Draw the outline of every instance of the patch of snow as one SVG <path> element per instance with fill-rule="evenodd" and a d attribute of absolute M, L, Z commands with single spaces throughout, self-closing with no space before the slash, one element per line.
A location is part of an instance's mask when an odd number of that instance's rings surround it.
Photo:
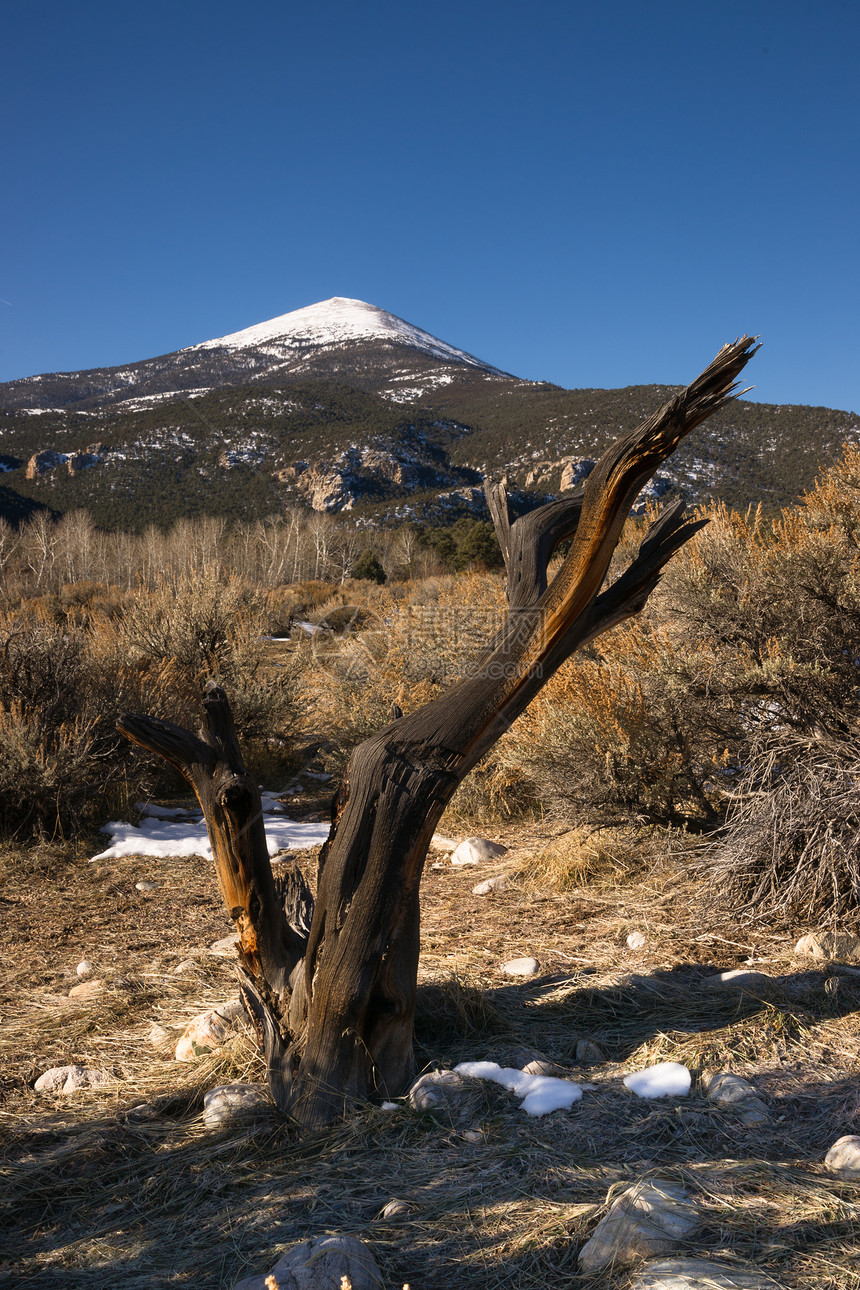
<path fill-rule="evenodd" d="M 213 387 L 198 387 L 190 389 L 169 391 L 146 395 L 122 401 L 122 412 L 145 410 L 162 403 L 179 398 L 191 399 L 200 397 L 210 392 Z M 114 394 L 119 391 L 110 391 Z M 124 379 L 132 379 L 124 376 Z"/>
<path fill-rule="evenodd" d="M 202 819 L 202 812 L 197 808 L 192 807 L 186 808 L 181 807 L 171 808 L 152 803 L 136 802 L 135 809 L 143 816 L 166 820 L 186 817 L 193 814 Z"/>
<path fill-rule="evenodd" d="M 456 1073 L 465 1076 L 495 1082 L 523 1099 L 519 1108 L 532 1116 L 542 1116 L 561 1109 L 566 1109 L 582 1098 L 582 1087 L 573 1081 L 547 1076 L 533 1075 L 515 1068 L 502 1068 L 496 1063 L 484 1061 L 463 1062 L 454 1068 Z"/>
<path fill-rule="evenodd" d="M 633 1072 L 624 1077 L 623 1084 L 639 1097 L 650 1098 L 685 1096 L 689 1094 L 691 1085 L 691 1074 L 687 1066 L 674 1062 L 664 1062 L 637 1072 Z"/>
<path fill-rule="evenodd" d="M 285 350 L 298 351 L 311 346 L 335 346 L 346 342 L 370 339 L 386 339 L 408 344 L 439 359 L 457 362 L 495 372 L 494 368 L 462 350 L 457 349 L 394 315 L 361 301 L 335 297 L 224 336 L 204 342 L 180 352 L 187 353 L 209 349 L 264 348 L 273 356 L 282 357 Z"/>
<path fill-rule="evenodd" d="M 91 862 L 134 855 L 143 855 L 159 858 L 199 855 L 205 859 L 212 859 L 212 853 L 202 813 L 198 812 L 195 819 L 182 812 L 186 819 L 148 815 L 136 826 L 120 821 L 110 822 L 100 830 L 111 838 L 111 846 L 91 858 Z M 264 809 L 263 817 L 269 855 L 274 856 L 280 851 L 305 849 L 321 845 L 328 837 L 330 825 L 322 823 L 299 823 L 271 812 L 282 807 L 268 794 L 269 811 Z M 159 810 L 169 810 L 173 808 L 155 808 Z"/>

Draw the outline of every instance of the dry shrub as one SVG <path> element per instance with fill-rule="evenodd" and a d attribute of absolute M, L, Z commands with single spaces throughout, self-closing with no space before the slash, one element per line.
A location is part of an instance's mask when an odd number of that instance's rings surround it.
<path fill-rule="evenodd" d="M 531 780 L 536 797 L 563 815 L 573 810 L 599 824 L 640 819 L 663 825 L 714 825 L 719 818 L 716 802 L 718 779 L 734 751 L 733 731 L 703 683 L 714 663 L 703 650 L 684 649 L 670 634 L 647 623 L 635 621 L 610 633 L 593 648 L 563 665 L 531 704 L 499 748 L 499 756 L 507 766 L 518 769 Z"/>
<path fill-rule="evenodd" d="M 753 759 L 740 782 L 721 841 L 707 862 L 718 897 L 740 913 L 807 921 L 812 925 L 831 924 L 857 913 L 860 903 L 860 749 L 855 742 L 804 739 L 785 742 Z"/>
<path fill-rule="evenodd" d="M 65 613 L 54 602 L 23 603 L 0 620 L 0 833 L 42 836 L 65 835 L 99 822 L 117 808 L 117 797 L 144 797 L 170 773 L 136 754 L 115 728 L 122 712 L 145 712 L 197 728 L 202 685 L 211 676 L 228 690 L 240 737 L 250 746 L 252 765 L 259 745 L 269 759 L 287 760 L 298 711 L 297 679 L 301 661 L 292 655 L 271 666 L 264 637 L 266 607 L 264 596 L 232 579 L 223 584 L 203 576 L 125 595 L 119 612 L 101 605 L 96 609 L 68 596 Z"/>
<path fill-rule="evenodd" d="M 391 721 L 393 703 L 406 713 L 426 704 L 467 672 L 503 619 L 504 597 L 500 579 L 488 574 L 429 578 L 417 583 L 391 588 L 368 583 L 350 585 L 341 593 L 357 611 L 355 622 L 364 624 L 341 634 L 325 633 L 312 639 L 307 648 L 310 659 L 306 679 L 317 717 L 336 746 L 341 761 L 356 744 Z M 320 622 L 337 609 L 338 596 L 320 608 Z"/>
<path fill-rule="evenodd" d="M 113 801 L 112 792 L 125 784 L 128 754 L 114 726 L 126 695 L 119 671 L 93 658 L 90 624 L 86 618 L 72 613 L 59 624 L 44 605 L 19 615 L 10 613 L 0 625 L 0 833 L 45 837 L 73 832 L 98 818 Z"/>
<path fill-rule="evenodd" d="M 860 666 L 852 642 L 860 638 L 860 557 L 854 531 L 860 532 L 860 452 L 852 448 L 802 503 L 770 522 L 757 510 L 740 516 L 718 505 L 705 529 L 675 556 L 641 618 L 613 630 L 562 667 L 544 688 L 501 747 L 500 757 L 532 778 L 537 795 L 550 806 L 596 823 L 631 820 L 709 831 L 721 823 L 734 785 L 762 741 L 821 732 L 835 738 L 860 727 Z M 792 759 L 796 752 L 786 745 L 783 757 Z"/>
<path fill-rule="evenodd" d="M 441 827 L 463 825 L 468 827 L 480 825 L 500 825 L 512 820 L 539 816 L 541 807 L 536 799 L 532 782 L 516 768 L 504 765 L 495 749 L 475 769 L 470 772 L 458 787 L 444 815 Z"/>
<path fill-rule="evenodd" d="M 203 685 L 212 678 L 227 691 L 239 735 L 245 741 L 284 739 L 296 723 L 299 709 L 297 691 L 299 660 L 292 654 L 271 667 L 266 638 L 270 612 L 266 593 L 233 577 L 223 581 L 212 573 L 195 579 L 184 575 L 174 582 L 164 582 L 149 593 L 142 590 L 127 602 L 122 615 L 112 624 L 100 623 L 100 646 L 104 656 L 135 677 L 138 690 L 138 708 L 182 724 L 196 726 Z"/>

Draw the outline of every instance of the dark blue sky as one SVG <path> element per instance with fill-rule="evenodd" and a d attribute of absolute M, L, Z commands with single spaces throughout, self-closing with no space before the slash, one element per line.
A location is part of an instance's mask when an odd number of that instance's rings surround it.
<path fill-rule="evenodd" d="M 860 9 L 854 0 L 773 0 L 490 3 L 249 3 L 58 4 L 34 1 L 7 14 L 4 25 L 0 379 L 141 359 L 226 333 L 337 294 L 370 301 L 517 375 L 578 387 L 688 381 L 724 342 L 743 332 L 761 333 L 765 345 L 751 367 L 755 399 L 859 409 L 860 131 Z"/>

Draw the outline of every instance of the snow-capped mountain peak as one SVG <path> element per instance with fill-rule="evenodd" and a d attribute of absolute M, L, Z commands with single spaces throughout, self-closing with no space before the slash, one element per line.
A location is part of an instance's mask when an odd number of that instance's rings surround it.
<path fill-rule="evenodd" d="M 335 297 L 300 309 L 234 333 L 190 347 L 184 353 L 212 349 L 238 350 L 251 348 L 280 357 L 311 347 L 326 348 L 362 341 L 387 341 L 411 347 L 442 361 L 464 364 L 488 371 L 495 371 L 490 365 L 412 325 L 397 316 L 360 300 Z"/>

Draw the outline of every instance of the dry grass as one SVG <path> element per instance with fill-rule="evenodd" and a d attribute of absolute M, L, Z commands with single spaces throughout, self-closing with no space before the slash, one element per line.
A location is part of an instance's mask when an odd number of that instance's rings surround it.
<path fill-rule="evenodd" d="M 520 879 L 528 886 L 565 893 L 589 883 L 622 882 L 654 856 L 655 842 L 653 834 L 637 833 L 630 828 L 576 829 L 562 832 L 541 849 L 526 857 L 519 872 Z"/>
<path fill-rule="evenodd" d="M 491 870 L 429 870 L 425 882 L 417 1055 L 421 1067 L 481 1058 L 520 1065 L 538 1053 L 597 1085 L 570 1112 L 531 1120 L 496 1086 L 477 1085 L 465 1120 L 364 1107 L 333 1133 L 299 1143 L 277 1119 L 216 1132 L 205 1129 L 200 1112 L 203 1091 L 221 1082 L 264 1078 L 259 1058 L 240 1034 L 221 1053 L 187 1066 L 164 1059 L 145 1040 L 152 1021 L 177 1023 L 236 994 L 231 965 L 199 952 L 226 929 L 208 867 L 199 861 L 121 861 L 100 868 L 51 858 L 39 867 L 10 866 L 2 890 L 11 952 L 2 995 L 5 1092 L 0 1197 L 6 1231 L 0 1285 L 30 1287 L 230 1287 L 240 1276 L 263 1271 L 293 1242 L 323 1233 L 355 1234 L 371 1243 L 389 1286 L 428 1290 L 545 1290 L 546 1285 L 625 1290 L 631 1277 L 624 1271 L 579 1278 L 575 1258 L 615 1190 L 649 1173 L 683 1181 L 701 1208 L 704 1223 L 692 1250 L 761 1265 L 787 1290 L 856 1290 L 860 1286 L 857 1188 L 826 1175 L 820 1161 L 834 1138 L 859 1129 L 860 976 L 807 970 L 792 957 L 793 931 L 745 928 L 713 911 L 658 838 L 650 863 L 614 835 L 589 839 L 533 824 L 506 838 L 519 845 Z M 766 1125 L 745 1129 L 734 1111 L 706 1100 L 698 1077 L 711 1069 L 732 1069 L 752 1082 L 772 1113 Z M 684 1061 L 695 1074 L 690 1098 L 650 1102 L 634 1098 L 620 1083 L 626 1071 L 665 1059 Z M 74 1060 L 114 1071 L 115 1086 L 70 1098 L 38 1098 L 30 1083 L 47 1065 Z M 752 960 L 780 982 L 773 998 L 715 995 L 702 986 L 708 974 Z M 58 1003 L 84 954 L 104 970 L 107 991 L 90 1005 Z M 515 984 L 499 970 L 506 958 L 531 953 L 541 962 L 541 977 Z M 484 900 L 470 895 L 477 878 L 502 868 L 521 875 L 502 892 Z M 605 1059 L 579 1071 L 574 1054 L 583 1037 L 597 1045 Z M 382 1221 L 379 1211 L 393 1197 L 408 1202 L 410 1213 Z M 133 885 L 143 875 L 164 881 L 158 892 L 143 899 Z M 570 852 L 559 891 L 557 863 L 538 859 Z M 625 945 L 633 928 L 647 937 L 640 951 Z M 193 954 L 194 966 L 178 976 L 171 967 Z"/>

